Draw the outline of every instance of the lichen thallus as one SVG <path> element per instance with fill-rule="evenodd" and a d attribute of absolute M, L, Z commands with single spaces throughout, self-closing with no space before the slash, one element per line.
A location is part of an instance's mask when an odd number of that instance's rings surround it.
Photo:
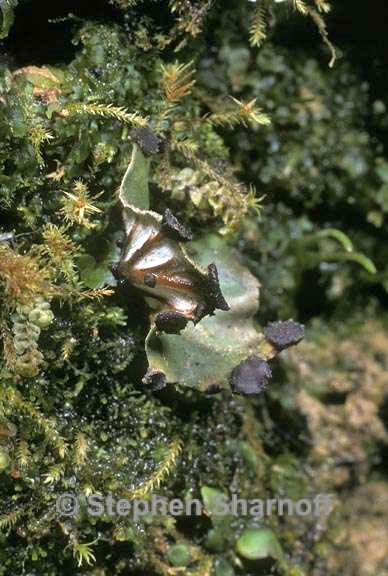
<path fill-rule="evenodd" d="M 178 221 L 169 209 L 165 210 L 163 216 L 147 209 L 143 209 L 128 201 L 128 196 L 121 187 L 120 200 L 122 204 L 125 233 L 125 240 L 122 244 L 121 260 L 112 266 L 112 271 L 117 278 L 126 282 L 159 302 L 153 319 L 157 330 L 172 334 L 179 334 L 189 321 L 197 323 L 207 315 L 212 315 L 216 309 L 226 311 L 230 309 L 221 291 L 216 264 L 212 263 L 206 269 L 202 269 L 191 260 L 182 244 L 192 240 L 192 233 Z M 147 128 L 132 130 L 134 145 L 131 164 L 128 171 L 131 175 L 131 185 L 136 185 L 139 181 L 139 164 L 148 167 L 149 156 L 158 153 L 162 146 L 162 141 Z"/>

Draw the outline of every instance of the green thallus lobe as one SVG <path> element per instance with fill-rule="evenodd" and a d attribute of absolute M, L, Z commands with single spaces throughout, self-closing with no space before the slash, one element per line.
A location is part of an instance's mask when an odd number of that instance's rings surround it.
<path fill-rule="evenodd" d="M 148 185 L 151 156 L 157 154 L 167 144 L 147 128 L 132 130 L 131 135 L 134 142 L 131 161 L 121 184 L 119 196 L 121 202 L 125 233 L 120 261 L 112 266 L 112 271 L 118 279 L 138 289 L 151 301 L 154 310 L 151 316 L 151 329 L 146 340 L 146 349 L 149 361 L 149 369 L 142 382 L 154 389 L 163 388 L 167 382 L 186 382 L 184 373 L 192 364 L 195 368 L 195 386 L 209 393 L 219 392 L 222 388 L 221 382 L 227 383 L 235 393 L 248 395 L 261 393 L 271 375 L 271 370 L 267 362 L 281 350 L 299 342 L 304 336 L 303 326 L 292 321 L 270 324 L 262 335 L 252 328 L 251 340 L 245 344 L 239 339 L 240 307 L 243 319 L 248 317 L 246 306 L 254 312 L 256 304 L 250 301 L 256 292 L 256 282 L 253 291 L 246 287 L 237 295 L 234 287 L 226 300 L 221 290 L 218 269 L 215 263 L 199 265 L 191 259 L 185 247 L 193 238 L 192 232 L 182 225 L 168 208 L 162 215 L 149 209 L 149 190 Z M 228 320 L 221 314 L 215 318 L 216 326 L 206 326 L 202 332 L 194 329 L 194 341 L 190 335 L 191 329 L 177 339 L 183 343 L 183 350 L 175 349 L 177 343 L 174 339 L 187 327 L 189 320 L 196 324 L 213 315 L 216 309 L 231 313 Z M 215 257 L 222 265 L 223 273 L 233 277 L 232 269 L 223 258 L 223 250 L 213 250 Z M 218 351 L 219 345 L 212 340 L 228 339 L 225 331 L 230 331 L 230 344 Z M 209 366 L 200 369 L 205 357 Z M 247 298 L 246 305 L 241 304 Z M 246 327 L 243 323 L 245 336 Z"/>

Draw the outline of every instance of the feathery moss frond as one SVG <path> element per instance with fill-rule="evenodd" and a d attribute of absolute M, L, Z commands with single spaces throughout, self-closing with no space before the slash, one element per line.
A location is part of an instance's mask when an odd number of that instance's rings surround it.
<path fill-rule="evenodd" d="M 19 519 L 23 514 L 23 510 L 21 509 L 17 509 L 5 514 L 0 515 L 0 531 L 4 532 L 9 531 L 14 527 Z"/>
<path fill-rule="evenodd" d="M 132 499 L 141 499 L 145 498 L 153 492 L 153 490 L 158 488 L 167 476 L 171 473 L 172 469 L 176 464 L 176 461 L 183 447 L 181 439 L 177 438 L 171 443 L 166 456 L 155 472 L 153 473 L 151 477 L 137 488 L 129 492 L 128 496 Z"/>
<path fill-rule="evenodd" d="M 137 127 L 143 127 L 147 125 L 147 119 L 142 117 L 138 112 L 130 113 L 123 107 L 118 107 L 111 104 L 89 103 L 76 102 L 67 105 L 62 111 L 62 116 L 67 116 L 73 114 L 88 114 L 94 116 L 98 116 L 106 118 L 113 118 L 118 120 L 125 124 L 128 124 Z"/>
<path fill-rule="evenodd" d="M 15 451 L 16 455 L 16 460 L 18 465 L 20 469 L 26 468 L 28 464 L 30 459 L 30 455 L 29 448 L 27 441 L 22 438 L 18 440 L 17 446 Z"/>
<path fill-rule="evenodd" d="M 308 7 L 305 2 L 304 0 L 292 0 L 295 10 L 296 10 L 302 14 L 305 15 L 307 15 L 308 11 Z"/>
<path fill-rule="evenodd" d="M 320 12 L 326 13 L 330 12 L 331 8 L 331 7 L 330 3 L 326 0 L 314 0 L 317 8 Z"/>
<path fill-rule="evenodd" d="M 62 475 L 65 469 L 63 463 L 59 463 L 50 467 L 48 472 L 44 475 L 44 484 L 48 484 L 50 485 L 55 483 L 58 482 Z"/>
<path fill-rule="evenodd" d="M 261 125 L 269 125 L 271 122 L 269 116 L 262 111 L 261 108 L 256 106 L 257 97 L 248 102 L 244 102 L 240 101 L 233 97 L 231 97 L 234 102 L 238 105 L 239 109 L 238 113 L 240 118 L 243 125 L 247 126 L 247 123 L 250 122 Z"/>
<path fill-rule="evenodd" d="M 66 443 L 57 430 L 57 426 L 55 422 L 47 418 L 31 403 L 24 399 L 22 395 L 12 387 L 8 386 L 3 390 L 2 394 L 6 401 L 8 407 L 11 413 L 15 410 L 23 413 L 33 419 L 44 434 L 48 442 L 54 446 L 60 458 L 64 458 L 67 451 L 67 447 Z"/>
<path fill-rule="evenodd" d="M 256 4 L 255 9 L 250 28 L 250 46 L 260 46 L 266 37 L 266 30 L 267 26 L 265 9 L 261 1 L 258 0 Z"/>
<path fill-rule="evenodd" d="M 59 226 L 49 223 L 44 227 L 42 235 L 45 242 L 39 247 L 40 252 L 48 257 L 50 263 L 58 272 L 62 273 L 67 280 L 71 282 L 76 282 L 76 277 L 74 257 L 79 253 L 79 247 L 70 239 L 66 233 L 66 228 L 63 226 Z"/>
<path fill-rule="evenodd" d="M 325 22 L 321 14 L 327 14 L 331 9 L 331 5 L 328 0 L 314 0 L 315 8 L 307 3 L 306 0 L 288 0 L 292 5 L 295 11 L 304 16 L 309 16 L 314 22 L 324 42 L 329 49 L 331 54 L 331 58 L 329 63 L 329 67 L 333 67 L 336 59 L 336 52 L 334 47 L 329 38 Z M 266 37 L 267 20 L 266 19 L 266 5 L 263 0 L 257 0 L 255 10 L 250 28 L 250 42 L 251 46 L 260 46 Z"/>
<path fill-rule="evenodd" d="M 41 167 L 45 163 L 43 158 L 41 149 L 43 144 L 48 141 L 53 139 L 52 133 L 48 130 L 40 123 L 36 123 L 36 124 L 30 127 L 28 131 L 28 137 L 34 149 L 35 154 L 37 162 Z"/>
<path fill-rule="evenodd" d="M 81 432 L 77 432 L 75 440 L 74 453 L 74 460 L 75 464 L 79 467 L 86 463 L 89 448 L 87 439 L 85 435 Z"/>
<path fill-rule="evenodd" d="M 99 299 L 108 296 L 110 296 L 116 292 L 112 289 L 108 288 L 99 288 L 97 289 L 86 290 L 78 292 L 77 291 L 77 295 L 82 298 L 93 299 Z"/>
<path fill-rule="evenodd" d="M 9 300 L 11 305 L 18 303 L 29 302 L 38 294 L 47 295 L 53 294 L 54 290 L 49 281 L 50 274 L 47 268 L 42 267 L 41 262 L 35 257 L 29 254 L 21 255 L 5 244 L 0 244 L 0 280 L 4 283 L 6 296 Z"/>
<path fill-rule="evenodd" d="M 66 197 L 62 199 L 62 207 L 60 211 L 69 223 L 81 225 L 89 229 L 95 227 L 95 224 L 89 220 L 89 216 L 94 214 L 101 213 L 101 210 L 93 204 L 93 201 L 97 199 L 101 194 L 101 193 L 91 198 L 87 185 L 80 180 L 76 180 L 73 185 L 72 192 L 64 192 Z"/>
<path fill-rule="evenodd" d="M 172 13 L 176 15 L 178 29 L 193 37 L 194 37 L 200 33 L 204 20 L 214 0 L 203 0 L 202 2 L 198 2 L 191 0 L 183 2 L 180 0 L 169 0 L 170 9 Z M 185 39 L 178 48 L 186 44 L 186 39 Z"/>
<path fill-rule="evenodd" d="M 81 543 L 77 541 L 72 542 L 71 546 L 73 550 L 73 556 L 77 562 L 77 565 L 79 568 L 86 564 L 90 566 L 96 561 L 96 558 L 92 551 L 92 546 L 97 542 L 97 538 L 93 541 L 88 543 Z"/>
<path fill-rule="evenodd" d="M 186 64 L 181 64 L 177 62 L 162 67 L 162 86 L 165 96 L 168 101 L 173 103 L 178 101 L 189 94 L 196 81 L 192 77 L 195 72 L 192 60 Z"/>
<path fill-rule="evenodd" d="M 214 112 L 205 117 L 205 121 L 215 126 L 225 126 L 232 128 L 238 125 L 242 125 L 248 128 L 248 123 L 263 125 L 269 125 L 271 122 L 269 116 L 265 113 L 256 105 L 257 97 L 248 102 L 242 102 L 233 97 L 230 97 L 237 106 L 237 109 L 227 110 L 223 112 Z"/>
<path fill-rule="evenodd" d="M 332 7 L 329 2 L 325 0 L 314 0 L 316 9 L 306 4 L 305 0 L 292 0 L 295 10 L 302 14 L 311 18 L 317 27 L 323 41 L 329 49 L 331 56 L 329 64 L 330 69 L 334 66 L 336 59 L 336 50 L 329 38 L 325 21 L 320 13 L 328 13 Z"/>

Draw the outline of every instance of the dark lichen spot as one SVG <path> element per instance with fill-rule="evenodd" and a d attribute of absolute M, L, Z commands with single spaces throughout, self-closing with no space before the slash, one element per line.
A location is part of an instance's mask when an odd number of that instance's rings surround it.
<path fill-rule="evenodd" d="M 218 384 L 215 383 L 211 384 L 210 384 L 205 391 L 206 394 L 208 395 L 212 395 L 220 393 L 222 391 L 222 387 Z"/>
<path fill-rule="evenodd" d="M 94 77 L 99 78 L 103 75 L 103 69 L 101 68 L 93 68 L 91 71 Z"/>
<path fill-rule="evenodd" d="M 157 391 L 162 389 L 166 387 L 166 382 L 167 382 L 165 374 L 161 371 L 153 370 L 148 370 L 143 378 L 142 382 L 153 391 Z"/>
<path fill-rule="evenodd" d="M 178 220 L 173 214 L 170 209 L 166 209 L 163 215 L 162 227 L 166 232 L 168 236 L 178 241 L 184 242 L 185 241 L 191 241 L 193 238 L 192 232 L 178 221 Z"/>
<path fill-rule="evenodd" d="M 184 315 L 178 312 L 172 311 L 167 311 L 158 313 L 155 318 L 155 324 L 158 330 L 170 334 L 179 334 L 187 326 L 188 320 Z"/>
<path fill-rule="evenodd" d="M 156 285 L 156 278 L 155 274 L 148 272 L 144 274 L 144 283 L 147 287 L 152 288 L 154 288 Z"/>
<path fill-rule="evenodd" d="M 237 394 L 247 395 L 258 394 L 263 390 L 272 374 L 271 370 L 267 362 L 254 355 L 252 355 L 242 362 L 236 367 L 233 370 L 230 377 L 230 382 L 233 392 Z"/>
<path fill-rule="evenodd" d="M 133 141 L 136 142 L 145 155 L 153 155 L 159 153 L 163 150 L 164 144 L 164 140 L 159 137 L 153 132 L 148 128 L 138 128 L 130 130 L 130 135 Z"/>
<path fill-rule="evenodd" d="M 225 311 L 228 311 L 230 308 L 223 295 L 219 284 L 218 271 L 216 266 L 213 262 L 207 268 L 208 272 L 207 279 L 208 277 L 207 287 L 209 291 L 209 300 L 215 308 Z"/>
<path fill-rule="evenodd" d="M 264 334 L 267 340 L 280 351 L 300 342 L 304 337 L 304 326 L 292 320 L 288 320 L 286 321 L 281 321 L 270 323 L 264 330 Z"/>
<path fill-rule="evenodd" d="M 223 295 L 219 284 L 218 273 L 216 265 L 213 263 L 208 266 L 206 280 L 203 287 L 203 296 L 205 301 L 199 303 L 196 309 L 195 314 L 194 322 L 197 323 L 207 315 L 213 315 L 215 309 L 226 311 L 231 310 Z"/>

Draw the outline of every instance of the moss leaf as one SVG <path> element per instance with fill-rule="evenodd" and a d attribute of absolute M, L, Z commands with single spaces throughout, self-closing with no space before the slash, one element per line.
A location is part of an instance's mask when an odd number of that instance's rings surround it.
<path fill-rule="evenodd" d="M 172 565 L 177 567 L 186 566 L 190 563 L 191 557 L 190 550 L 186 544 L 175 544 L 169 548 L 167 552 L 167 556 L 169 561 Z"/>
<path fill-rule="evenodd" d="M 10 30 L 14 22 L 14 8 L 18 2 L 14 0 L 0 0 L 0 6 L 2 18 L 0 29 L 0 39 L 3 39 L 7 37 Z"/>
<path fill-rule="evenodd" d="M 270 557 L 277 559 L 281 558 L 283 553 L 281 546 L 274 532 L 268 528 L 249 528 L 244 530 L 236 544 L 236 549 L 240 556 L 249 560 L 255 560 L 264 559 Z"/>
<path fill-rule="evenodd" d="M 101 251 L 98 259 L 89 254 L 85 254 L 79 257 L 77 261 L 81 280 L 87 288 L 94 289 L 102 288 L 104 286 L 115 286 L 117 282 L 110 270 L 110 265 L 117 259 L 118 249 L 113 238 L 111 238 L 110 242 L 104 246 L 100 246 Z"/>

